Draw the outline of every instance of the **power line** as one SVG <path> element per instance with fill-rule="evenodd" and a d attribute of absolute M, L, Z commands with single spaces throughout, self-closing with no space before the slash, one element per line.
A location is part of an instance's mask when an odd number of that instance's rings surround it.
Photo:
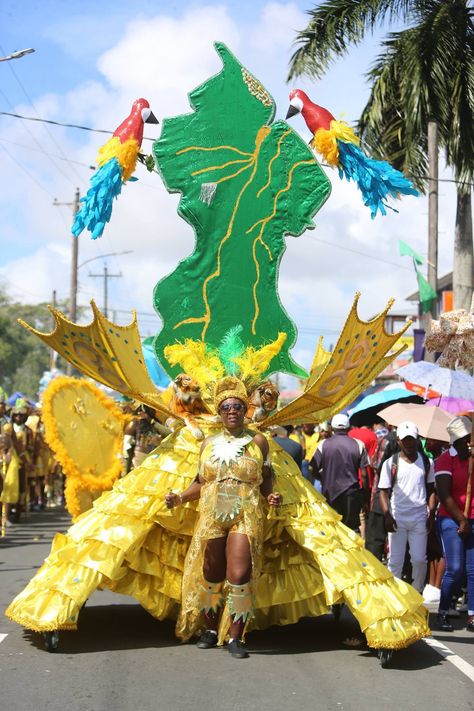
<path fill-rule="evenodd" d="M 0 115 L 5 115 L 7 116 L 21 119 L 25 121 L 31 121 L 45 123 L 63 127 L 83 130 L 87 131 L 113 135 L 114 131 L 99 129 L 81 125 L 68 123 L 45 119 L 32 117 L 28 117 L 11 112 L 0 111 Z M 451 183 L 464 185 L 474 187 L 474 183 L 462 181 L 454 179 L 442 178 L 437 178 L 436 181 L 442 183 Z M 419 175 L 418 178 L 429 180 L 432 177 L 428 175 Z M 154 141 L 157 139 L 144 136 L 142 140 Z M 331 168 L 335 167 L 321 162 L 322 167 Z"/>
<path fill-rule="evenodd" d="M 34 103 L 11 63 L 7 63 L 9 68 L 16 81 L 20 87 L 27 100 L 35 112 L 38 118 L 39 118 L 38 112 Z M 46 131 L 51 140 L 57 148 L 62 156 L 67 159 L 67 157 L 62 148 L 49 129 L 45 126 Z M 74 166 L 71 166 L 71 169 L 79 180 L 83 183 L 83 178 L 78 172 Z M 0 44 L 0 48 L 3 54 L 5 53 Z"/>
<path fill-rule="evenodd" d="M 313 241 L 320 242 L 324 244 L 360 255 L 398 268 L 406 270 L 411 272 L 413 270 L 411 268 L 383 259 L 372 254 L 353 249 L 344 245 L 340 245 L 317 237 L 313 237 L 308 234 L 308 239 L 311 239 Z"/>
<path fill-rule="evenodd" d="M 40 152 L 44 154 L 50 161 L 56 170 L 67 180 L 72 183 L 72 182 L 68 175 L 62 171 L 60 167 L 56 164 L 52 158 L 45 150 L 37 138 L 27 125 L 23 123 L 24 128 L 38 147 Z M 0 93 L 3 97 L 7 104 L 12 108 L 12 104 L 4 92 L 0 88 Z"/>
<path fill-rule="evenodd" d="M 44 191 L 52 198 L 54 197 L 51 192 L 39 182 L 35 176 L 31 173 L 23 166 L 21 164 L 8 150 L 5 146 L 0 144 L 0 146 L 7 155 L 31 180 L 35 182 L 40 189 Z"/>
<path fill-rule="evenodd" d="M 82 167 L 87 168 L 91 170 L 96 170 L 95 166 L 86 164 L 69 158 L 64 158 L 60 156 L 49 154 L 46 151 L 13 141 L 0 137 L 0 141 L 6 143 L 17 146 L 27 149 L 27 150 L 49 155 L 55 159 L 73 163 Z"/>
<path fill-rule="evenodd" d="M 59 126 L 69 128 L 73 128 L 87 131 L 113 135 L 114 131 L 107 130 L 103 129 L 99 129 L 80 125 L 61 122 L 39 118 L 31 117 L 26 117 L 15 113 L 0 111 L 0 115 L 4 115 L 16 118 L 19 118 L 26 121 L 31 121 L 45 123 Z M 143 140 L 155 141 L 157 139 L 143 136 Z"/>

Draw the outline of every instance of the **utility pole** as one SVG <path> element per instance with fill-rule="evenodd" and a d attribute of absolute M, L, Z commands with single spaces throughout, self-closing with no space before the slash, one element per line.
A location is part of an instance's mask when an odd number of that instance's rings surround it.
<path fill-rule="evenodd" d="M 428 281 L 435 291 L 437 291 L 438 263 L 438 158 L 438 125 L 434 122 L 429 122 L 428 127 L 428 149 L 429 171 L 429 181 L 428 230 L 429 234 L 428 245 Z M 436 318 L 438 314 L 437 302 L 431 311 L 432 318 Z"/>
<path fill-rule="evenodd" d="M 430 121 L 428 124 L 428 155 L 429 171 L 428 194 L 428 281 L 437 295 L 438 269 L 438 156 L 439 152 L 438 141 L 438 127 L 436 122 Z M 431 329 L 431 320 L 437 318 L 438 312 L 438 304 L 437 299 L 429 312 L 425 314 L 424 327 L 426 334 L 430 333 Z M 425 359 L 434 363 L 434 353 L 425 353 Z"/>
<path fill-rule="evenodd" d="M 52 348 L 51 347 L 50 354 L 50 370 L 51 372 L 54 368 L 56 359 L 56 351 Z M 53 309 L 56 309 L 57 301 L 57 294 L 56 290 L 53 290 L 52 295 L 52 305 Z M 55 319 L 53 319 L 53 329 L 55 324 Z"/>
<path fill-rule="evenodd" d="M 70 286 L 69 311 L 69 320 L 73 323 L 75 323 L 77 318 L 77 289 L 78 253 L 79 239 L 73 235 L 71 237 L 71 248 L 72 246 L 71 259 Z M 73 210 L 73 217 L 75 217 L 80 208 L 80 191 L 77 187 L 73 202 L 58 202 L 56 197 L 52 203 L 56 206 L 72 206 Z M 72 375 L 73 366 L 68 362 L 67 369 L 67 374 Z"/>
<path fill-rule="evenodd" d="M 108 279 L 113 278 L 119 278 L 123 276 L 122 273 L 118 274 L 110 274 L 105 263 L 103 269 L 103 274 L 93 274 L 89 273 L 89 277 L 98 278 L 102 278 L 104 281 L 104 288 L 103 309 L 103 313 L 106 318 L 108 317 Z"/>

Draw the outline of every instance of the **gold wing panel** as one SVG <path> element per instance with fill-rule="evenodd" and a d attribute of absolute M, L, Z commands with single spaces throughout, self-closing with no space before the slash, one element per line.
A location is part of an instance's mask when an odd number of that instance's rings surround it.
<path fill-rule="evenodd" d="M 319 341 L 310 375 L 301 396 L 269 417 L 262 423 L 263 427 L 278 424 L 302 424 L 306 422 L 318 423 L 328 419 L 334 414 L 342 410 L 356 398 L 380 372 L 384 370 L 407 346 L 403 346 L 394 352 L 390 352 L 396 342 L 409 326 L 411 321 L 399 332 L 392 334 L 387 333 L 384 326 L 386 316 L 394 300 L 390 300 L 385 310 L 369 322 L 359 319 L 357 308 L 360 294 L 357 293 L 341 334 L 333 352 L 329 354 L 322 346 L 321 338 Z"/>
<path fill-rule="evenodd" d="M 84 374 L 117 391 L 152 407 L 165 417 L 174 416 L 162 401 L 160 395 L 147 371 L 141 345 L 135 311 L 131 325 L 120 326 L 107 319 L 96 306 L 95 301 L 90 301 L 94 316 L 92 323 L 85 325 L 81 325 L 71 322 L 58 310 L 49 307 L 55 321 L 55 329 L 49 334 L 40 332 L 22 320 L 19 323 L 40 338 L 48 347 L 53 349 Z"/>

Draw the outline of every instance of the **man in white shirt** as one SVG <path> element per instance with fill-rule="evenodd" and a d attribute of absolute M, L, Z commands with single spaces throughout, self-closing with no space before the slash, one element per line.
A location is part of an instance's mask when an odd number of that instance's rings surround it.
<path fill-rule="evenodd" d="M 415 423 L 406 421 L 400 424 L 397 429 L 397 436 L 401 451 L 385 461 L 381 470 L 379 483 L 380 501 L 389 541 L 388 569 L 399 579 L 402 574 L 406 547 L 408 541 L 413 573 L 413 586 L 421 593 L 424 587 L 427 569 L 427 539 L 429 527 L 433 525 L 435 500 L 434 491 L 434 473 L 433 464 L 425 461 L 419 451 L 418 429 Z"/>

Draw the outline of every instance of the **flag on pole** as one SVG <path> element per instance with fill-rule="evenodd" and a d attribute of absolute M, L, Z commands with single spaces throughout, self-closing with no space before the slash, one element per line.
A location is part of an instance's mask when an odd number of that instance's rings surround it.
<path fill-rule="evenodd" d="M 410 256 L 413 260 L 413 264 L 417 278 L 419 294 L 419 302 L 421 307 L 421 311 L 423 314 L 431 311 L 436 302 L 437 296 L 436 290 L 434 289 L 418 270 L 418 265 L 422 265 L 424 263 L 424 259 L 412 248 L 407 244 L 401 240 L 399 240 L 399 252 L 400 256 Z"/>
<path fill-rule="evenodd" d="M 399 252 L 400 256 L 409 256 L 413 258 L 416 264 L 421 265 L 425 262 L 422 256 L 418 254 L 415 250 L 407 244 L 401 240 L 399 240 Z"/>

